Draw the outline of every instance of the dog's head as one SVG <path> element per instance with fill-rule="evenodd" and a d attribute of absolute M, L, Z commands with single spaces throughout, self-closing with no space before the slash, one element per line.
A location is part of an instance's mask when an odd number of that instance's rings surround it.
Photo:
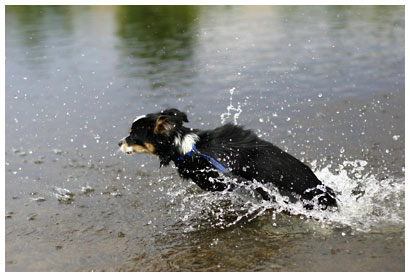
<path fill-rule="evenodd" d="M 119 144 L 121 151 L 128 154 L 148 153 L 160 156 L 161 160 L 172 158 L 175 153 L 174 145 L 175 139 L 181 133 L 183 122 L 188 122 L 187 115 L 179 110 L 173 108 L 162 111 L 158 113 L 153 113 L 142 116 L 136 118 L 129 130 L 129 135 L 120 141 Z"/>

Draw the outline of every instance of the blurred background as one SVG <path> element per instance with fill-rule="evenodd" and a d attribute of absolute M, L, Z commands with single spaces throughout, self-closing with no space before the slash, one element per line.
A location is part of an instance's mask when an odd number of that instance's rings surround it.
<path fill-rule="evenodd" d="M 6 116 L 6 271 L 146 270 L 298 271 L 325 270 L 404 270 L 404 109 L 404 6 L 6 6 L 6 86 L 5 90 Z M 123 156 L 118 151 L 117 142 L 125 136 L 135 117 L 173 106 L 188 113 L 189 127 L 207 129 L 231 121 L 254 130 L 260 137 L 277 145 L 311 166 L 320 179 L 337 191 L 342 210 L 339 214 L 322 215 L 290 208 L 290 215 L 281 214 L 283 208 L 239 195 L 205 193 L 191 183 L 182 181 L 172 168 L 159 169 L 158 158 L 150 156 Z"/>

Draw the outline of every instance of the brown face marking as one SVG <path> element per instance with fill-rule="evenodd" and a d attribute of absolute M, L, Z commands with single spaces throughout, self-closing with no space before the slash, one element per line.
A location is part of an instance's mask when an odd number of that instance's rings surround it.
<path fill-rule="evenodd" d="M 148 143 L 144 143 L 145 147 L 150 154 L 154 154 L 155 148 L 152 144 Z"/>
<path fill-rule="evenodd" d="M 133 132 L 132 131 L 132 129 L 129 129 L 129 133 Z"/>
<path fill-rule="evenodd" d="M 146 148 L 142 146 L 138 145 L 132 145 L 131 147 L 133 150 L 134 151 L 137 153 L 146 153 L 148 152 Z"/>
<path fill-rule="evenodd" d="M 137 153 L 147 153 L 155 155 L 154 153 L 155 149 L 155 148 L 152 144 L 148 143 L 144 143 L 145 146 L 138 145 L 134 145 L 130 147 Z"/>
<path fill-rule="evenodd" d="M 164 135 L 169 136 L 169 133 L 173 127 L 168 121 L 167 123 L 167 119 L 161 116 L 159 116 L 156 121 L 154 129 L 154 134 L 160 134 Z"/>

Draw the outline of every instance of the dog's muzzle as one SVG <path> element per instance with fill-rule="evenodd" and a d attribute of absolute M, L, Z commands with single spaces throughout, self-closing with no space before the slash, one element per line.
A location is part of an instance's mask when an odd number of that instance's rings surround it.
<path fill-rule="evenodd" d="M 141 154 L 145 153 L 154 154 L 155 149 L 153 145 L 149 143 L 144 143 L 144 147 L 143 145 L 132 145 L 130 146 L 125 139 L 122 139 L 118 144 L 120 148 L 121 151 L 127 154 Z"/>
<path fill-rule="evenodd" d="M 119 146 L 121 151 L 127 154 L 133 154 L 134 152 L 134 150 L 130 147 L 128 145 L 124 139 L 122 140 L 118 143 L 118 147 Z"/>

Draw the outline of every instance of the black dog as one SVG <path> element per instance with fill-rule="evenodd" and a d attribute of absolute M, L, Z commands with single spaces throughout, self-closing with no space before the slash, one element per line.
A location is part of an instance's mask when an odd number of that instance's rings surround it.
<path fill-rule="evenodd" d="M 322 209 L 329 207 L 337 207 L 335 195 L 332 189 L 323 185 L 310 168 L 292 156 L 270 143 L 258 138 L 253 132 L 231 124 L 227 124 L 212 130 L 203 131 L 184 127 L 182 122 L 188 122 L 187 115 L 176 109 L 168 109 L 158 113 L 154 113 L 139 117 L 134 121 L 127 137 L 119 143 L 120 149 L 127 154 L 144 153 L 154 154 L 159 157 L 161 166 L 166 166 L 173 160 L 181 177 L 192 180 L 203 189 L 211 191 L 220 191 L 234 188 L 236 184 L 272 184 L 277 188 L 281 195 L 287 196 L 293 202 L 298 200 L 302 201 L 305 208 L 312 209 L 316 204 Z M 265 200 L 274 200 L 267 190 L 259 186 L 255 188 Z"/>

